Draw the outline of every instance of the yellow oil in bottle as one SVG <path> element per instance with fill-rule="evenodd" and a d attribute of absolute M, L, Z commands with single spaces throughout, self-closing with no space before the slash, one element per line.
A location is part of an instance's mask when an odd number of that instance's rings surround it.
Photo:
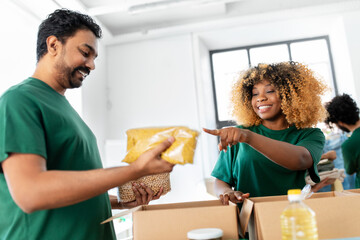
<path fill-rule="evenodd" d="M 306 205 L 301 201 L 301 192 L 300 188 L 295 190 L 289 190 L 288 194 L 289 204 L 287 208 L 285 208 L 281 215 L 282 240 L 318 240 L 317 226 L 316 222 L 315 213 Z"/>

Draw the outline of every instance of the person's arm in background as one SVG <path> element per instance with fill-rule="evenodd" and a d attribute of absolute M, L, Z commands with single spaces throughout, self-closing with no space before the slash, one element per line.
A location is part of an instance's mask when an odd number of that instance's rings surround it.
<path fill-rule="evenodd" d="M 315 193 L 316 192 L 320 190 L 322 188 L 333 183 L 333 179 L 329 179 L 329 177 L 327 177 L 321 181 L 320 182 L 316 184 L 311 187 L 311 191 Z"/>
<path fill-rule="evenodd" d="M 355 174 L 358 170 L 358 168 L 360 160 L 360 156 L 356 157 L 357 156 L 353 154 L 357 152 L 355 148 L 352 148 L 348 146 L 343 144 L 341 147 L 342 151 L 343 158 L 344 162 L 344 168 L 347 174 L 350 175 Z"/>
<path fill-rule="evenodd" d="M 288 169 L 293 170 L 304 170 L 309 168 L 313 165 L 313 161 L 312 157 L 310 153 L 306 148 L 302 146 L 298 146 L 285 142 L 275 140 L 258 134 L 246 129 L 242 129 L 234 127 L 229 127 L 227 128 L 211 130 L 204 128 L 204 131 L 210 134 L 220 137 L 219 150 L 226 150 L 228 146 L 234 145 L 240 142 L 246 143 L 252 147 L 256 150 L 261 153 L 272 161 Z M 289 161 L 290 158 L 293 161 Z"/>
<path fill-rule="evenodd" d="M 336 159 L 337 155 L 336 156 L 336 151 L 332 150 L 331 150 L 327 152 L 322 154 L 321 159 L 328 159 L 332 161 Z"/>
<path fill-rule="evenodd" d="M 24 212 L 29 213 L 39 210 L 57 208 L 72 205 L 91 198 L 101 194 L 112 188 L 147 175 L 172 171 L 173 165 L 160 158 L 160 154 L 168 148 L 174 142 L 174 138 L 170 138 L 156 147 L 144 153 L 134 162 L 128 166 L 84 171 L 68 171 L 46 170 L 46 160 L 40 155 L 15 153 L 10 154 L 8 158 L 2 162 L 2 167 L 6 181 L 8 185 L 10 193 L 15 202 Z"/>

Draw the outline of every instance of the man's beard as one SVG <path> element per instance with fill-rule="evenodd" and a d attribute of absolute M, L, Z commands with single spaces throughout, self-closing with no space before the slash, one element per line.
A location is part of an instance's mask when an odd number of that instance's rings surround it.
<path fill-rule="evenodd" d="M 79 70 L 86 74 L 89 74 L 89 70 L 87 68 L 83 67 L 79 67 L 73 68 L 66 66 L 67 65 L 63 61 L 56 63 L 56 67 L 58 70 L 58 75 L 57 77 L 61 85 L 65 88 L 78 88 L 82 86 L 82 82 L 83 80 L 87 75 L 80 80 L 80 79 L 81 78 L 77 77 L 78 71 Z"/>

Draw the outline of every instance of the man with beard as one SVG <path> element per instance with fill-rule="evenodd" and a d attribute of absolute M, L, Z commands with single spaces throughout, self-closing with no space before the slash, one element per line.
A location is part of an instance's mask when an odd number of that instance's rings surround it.
<path fill-rule="evenodd" d="M 101 36 L 101 29 L 89 16 L 61 8 L 51 14 L 39 26 L 37 46 L 37 65 L 33 75 L 21 83 L 10 88 L 0 99 L 0 239 L 14 240 L 23 239 L 116 239 L 112 223 L 101 225 L 100 222 L 111 216 L 111 208 L 132 207 L 141 204 L 148 204 L 150 200 L 159 198 L 161 191 L 155 196 L 149 187 L 135 185 L 133 189 L 137 197 L 135 201 L 121 206 L 114 195 L 109 197 L 107 190 L 143 176 L 172 171 L 173 165 L 160 158 L 160 154 L 172 144 L 174 139 L 170 138 L 142 155 L 133 163 L 128 166 L 103 169 L 95 137 L 64 96 L 66 89 L 80 87 L 84 79 L 95 67 L 94 61 L 97 56 L 97 41 Z"/>
<path fill-rule="evenodd" d="M 359 146 L 360 142 L 360 130 L 359 109 L 355 101 L 347 94 L 342 94 L 344 95 L 334 97 L 332 100 L 325 105 L 329 115 L 325 122 L 331 127 L 332 124 L 334 124 L 340 129 L 344 131 L 352 134 L 347 140 L 342 143 L 341 148 L 343 156 L 344 162 L 344 166 L 346 173 L 350 175 L 356 173 L 355 186 L 356 188 L 360 188 L 360 150 Z"/>

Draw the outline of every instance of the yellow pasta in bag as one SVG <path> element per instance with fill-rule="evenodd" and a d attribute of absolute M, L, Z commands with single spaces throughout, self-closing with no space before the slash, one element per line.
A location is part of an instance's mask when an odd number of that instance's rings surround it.
<path fill-rule="evenodd" d="M 161 157 L 165 160 L 171 163 L 176 164 L 180 164 L 193 163 L 193 159 L 197 141 L 198 132 L 190 129 L 186 127 L 166 127 L 164 128 L 146 128 L 130 129 L 126 132 L 127 134 L 127 154 L 123 161 L 129 163 L 134 162 L 141 154 L 150 149 L 153 148 L 170 137 L 172 136 L 175 138 L 175 142 L 164 152 L 162 153 Z"/>

